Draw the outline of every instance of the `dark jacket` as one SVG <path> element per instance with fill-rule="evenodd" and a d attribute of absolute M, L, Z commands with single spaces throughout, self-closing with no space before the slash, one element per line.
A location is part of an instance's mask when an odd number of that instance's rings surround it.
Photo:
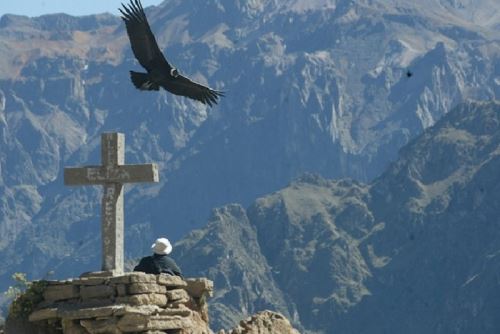
<path fill-rule="evenodd" d="M 183 277 L 181 271 L 173 259 L 169 258 L 167 255 L 163 255 L 153 254 L 155 255 L 145 257 L 141 259 L 139 263 L 133 270 L 143 272 L 150 274 L 158 274 L 163 273 L 175 276 Z"/>

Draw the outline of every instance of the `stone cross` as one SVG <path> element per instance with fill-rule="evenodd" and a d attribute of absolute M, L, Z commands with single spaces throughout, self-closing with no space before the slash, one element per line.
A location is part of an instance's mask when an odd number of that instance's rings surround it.
<path fill-rule="evenodd" d="M 102 270 L 118 274 L 123 273 L 124 261 L 124 212 L 123 185 L 127 183 L 148 182 L 159 182 L 158 169 L 156 164 L 124 165 L 125 155 L 125 136 L 121 133 L 103 133 L 101 139 L 101 166 L 89 166 L 64 169 L 64 183 L 71 186 L 86 185 L 104 185 L 104 190 L 102 199 L 101 218 L 102 260 Z"/>

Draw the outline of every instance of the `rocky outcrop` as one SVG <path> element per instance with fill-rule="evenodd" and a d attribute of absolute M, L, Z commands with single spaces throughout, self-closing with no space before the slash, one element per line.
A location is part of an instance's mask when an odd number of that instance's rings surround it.
<path fill-rule="evenodd" d="M 227 332 L 223 330 L 220 331 L 216 334 L 300 334 L 297 330 L 293 328 L 289 321 L 281 314 L 269 311 L 263 311 L 245 320 L 242 320 L 237 327 Z"/>

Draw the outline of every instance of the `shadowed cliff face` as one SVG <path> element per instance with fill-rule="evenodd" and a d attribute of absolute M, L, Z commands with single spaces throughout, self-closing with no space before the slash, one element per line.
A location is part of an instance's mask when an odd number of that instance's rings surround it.
<path fill-rule="evenodd" d="M 126 135 L 126 163 L 158 162 L 161 167 L 161 184 L 126 187 L 127 256 L 133 257 L 149 252 L 149 244 L 160 234 L 176 240 L 205 223 L 211 208 L 230 203 L 240 203 L 246 208 L 254 199 L 281 188 L 307 171 L 329 178 L 350 177 L 361 182 L 374 179 L 396 158 L 398 149 L 440 119 L 452 107 L 468 97 L 483 100 L 499 97 L 498 31 L 492 18 L 488 24 L 458 14 L 442 1 L 442 6 L 354 1 L 214 1 L 169 1 L 146 10 L 153 30 L 168 59 L 185 74 L 228 93 L 219 106 L 209 110 L 200 104 L 168 94 L 139 92 L 130 83 L 128 71 L 140 69 L 131 52 L 125 30 L 118 17 L 102 15 L 77 18 L 64 15 L 51 15 L 33 19 L 9 15 L 0 18 L 0 230 L 3 236 L 0 242 L 0 287 L 5 288 L 12 271 L 24 271 L 38 278 L 53 269 L 58 277 L 71 276 L 99 267 L 99 188 L 65 188 L 62 183 L 63 166 L 100 164 L 100 134 L 105 131 L 123 131 Z M 356 283 L 354 296 L 337 295 L 347 305 L 364 296 L 365 285 Z M 474 3 L 476 13 L 481 13 L 492 4 L 486 0 Z M 363 281 L 367 271 L 361 265 L 354 274 L 356 282 Z M 327 215 L 308 218 L 328 225 Z M 365 209 L 359 207 L 347 215 L 362 215 Z M 408 67 L 415 75 L 406 77 Z"/>
<path fill-rule="evenodd" d="M 500 163 L 500 105 L 496 103 L 484 104 L 469 104 L 459 107 L 401 151 L 401 158 L 380 178 L 373 183 L 371 192 L 374 215 L 387 222 L 384 232 L 371 238 L 376 255 L 390 259 L 387 265 L 377 274 L 374 286 L 380 289 L 378 298 L 367 299 L 361 310 L 371 308 L 376 304 L 380 311 L 372 313 L 374 317 L 381 316 L 381 309 L 389 310 L 386 327 L 402 330 L 412 327 L 412 333 L 423 332 L 448 333 L 495 333 L 500 327 L 500 322 L 493 314 L 498 307 L 498 280 L 491 279 L 499 276 L 498 265 L 499 237 L 498 200 L 500 180 L 496 171 Z M 404 315 L 404 321 L 395 321 L 400 315 Z"/>
<path fill-rule="evenodd" d="M 289 318 L 296 314 L 295 307 L 288 302 L 274 281 L 271 268 L 262 254 L 255 231 L 251 226 L 245 211 L 240 205 L 233 204 L 219 209 L 215 209 L 206 229 L 194 231 L 176 245 L 175 256 L 183 262 L 183 273 L 188 276 L 199 273 L 214 279 L 217 287 L 210 301 L 210 308 L 212 323 L 217 329 L 234 327 L 236 323 L 250 315 L 269 308 L 277 309 Z"/>
<path fill-rule="evenodd" d="M 212 221 L 205 229 L 194 232 L 176 245 L 176 252 L 181 264 L 187 271 L 200 272 L 215 280 L 216 291 L 221 291 L 212 302 L 214 306 L 224 305 L 224 316 L 214 310 L 212 314 L 213 328 L 229 328 L 241 318 L 263 308 L 257 298 L 247 298 L 260 286 L 267 287 L 267 299 L 276 301 L 271 309 L 286 313 L 302 331 L 308 333 L 331 333 L 332 329 L 339 333 L 497 333 L 500 323 L 497 316 L 500 238 L 498 213 L 500 152 L 500 103 L 472 103 L 461 105 L 401 150 L 399 158 L 378 178 L 366 186 L 350 180 L 330 181 L 314 176 L 304 176 L 278 192 L 257 199 L 247 210 L 231 205 L 216 210 Z M 233 242 L 241 239 L 241 230 L 249 231 L 252 242 Z M 216 249 L 236 254 L 228 257 L 217 253 Z M 252 275 L 254 284 L 248 284 L 247 275 Z"/>

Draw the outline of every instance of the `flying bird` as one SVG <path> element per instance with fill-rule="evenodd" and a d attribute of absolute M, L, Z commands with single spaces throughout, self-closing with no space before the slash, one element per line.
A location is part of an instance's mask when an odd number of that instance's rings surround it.
<path fill-rule="evenodd" d="M 195 82 L 180 74 L 178 70 L 169 64 L 165 57 L 159 48 L 146 17 L 140 0 L 130 0 L 129 6 L 122 4 L 123 10 L 119 8 L 123 20 L 124 20 L 133 53 L 142 67 L 146 69 L 148 73 L 142 73 L 130 71 L 131 80 L 135 87 L 140 90 L 151 90 L 158 91 L 161 87 L 174 94 L 187 97 L 201 102 L 210 106 L 217 104 L 219 98 L 224 96 L 223 92 L 215 90 Z"/>
<path fill-rule="evenodd" d="M 406 76 L 409 78 L 413 76 L 413 73 L 408 69 L 406 73 Z"/>

